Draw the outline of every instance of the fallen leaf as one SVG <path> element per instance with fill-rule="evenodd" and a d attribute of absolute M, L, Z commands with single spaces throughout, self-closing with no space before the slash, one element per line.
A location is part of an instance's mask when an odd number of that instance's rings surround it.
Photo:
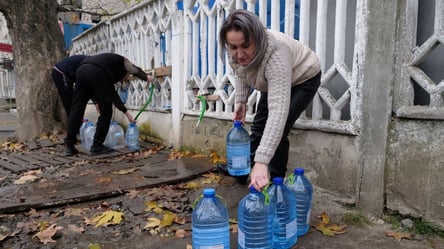
<path fill-rule="evenodd" d="M 148 218 L 148 222 L 145 226 L 144 229 L 151 228 L 159 227 L 161 223 L 161 220 L 157 218 L 151 217 Z"/>
<path fill-rule="evenodd" d="M 167 211 L 163 213 L 163 217 L 161 222 L 160 227 L 166 227 L 171 226 L 174 221 L 176 217 L 177 216 L 173 213 L 171 212 L 167 212 Z"/>
<path fill-rule="evenodd" d="M 10 236 L 11 230 L 8 228 L 4 226 L 0 226 L 0 241 L 2 241 L 6 238 Z"/>
<path fill-rule="evenodd" d="M 330 219 L 328 215 L 324 212 L 323 212 L 317 217 L 321 219 L 321 220 L 318 224 L 314 226 L 318 231 L 322 232 L 323 235 L 328 236 L 334 236 L 340 234 L 344 234 L 346 233 L 345 228 L 348 226 L 344 225 L 341 225 L 341 226 L 334 224 L 328 224 L 330 223 Z"/>
<path fill-rule="evenodd" d="M 96 243 L 92 244 L 91 243 L 88 245 L 88 249 L 101 249 L 101 246 L 100 245 Z"/>
<path fill-rule="evenodd" d="M 219 183 L 221 180 L 221 176 L 213 173 L 211 172 L 207 174 L 204 174 L 201 176 L 206 177 L 200 182 L 203 184 Z"/>
<path fill-rule="evenodd" d="M 111 173 L 121 175 L 126 175 L 134 172 L 138 170 L 138 168 L 133 168 L 131 169 L 123 169 L 118 171 L 114 171 Z"/>
<path fill-rule="evenodd" d="M 163 211 L 164 210 L 160 207 L 159 206 L 157 202 L 153 201 L 148 201 L 150 202 L 145 202 L 146 207 L 148 207 L 144 210 L 148 212 L 151 211 L 152 211 L 156 213 L 162 213 Z"/>
<path fill-rule="evenodd" d="M 69 226 L 68 224 L 68 229 L 73 232 L 80 234 L 85 232 L 84 228 L 83 228 L 79 226 L 70 224 Z"/>
<path fill-rule="evenodd" d="M 132 199 L 136 198 L 140 191 L 133 189 L 129 191 L 126 195 L 131 199 Z"/>
<path fill-rule="evenodd" d="M 24 184 L 35 181 L 35 180 L 39 178 L 38 177 L 34 175 L 25 175 L 19 178 L 19 179 L 14 181 L 14 185 L 15 184 L 19 185 Z"/>
<path fill-rule="evenodd" d="M 213 164 L 217 164 L 218 163 L 224 164 L 226 163 L 226 159 L 225 158 L 221 158 L 215 150 L 211 150 L 210 153 L 210 160 Z"/>
<path fill-rule="evenodd" d="M 83 213 L 88 209 L 84 208 L 66 208 L 64 212 L 64 216 L 68 217 L 73 216 L 79 216 L 79 217 L 83 216 Z"/>
<path fill-rule="evenodd" d="M 100 215 L 97 216 L 91 221 L 96 224 L 95 227 L 112 225 L 116 224 L 120 224 L 123 218 L 123 214 L 124 213 L 120 212 L 110 210 L 104 212 Z"/>
<path fill-rule="evenodd" d="M 96 183 L 108 183 L 112 181 L 112 178 L 111 177 L 107 177 L 101 176 L 102 177 L 98 177 L 96 181 L 98 182 Z"/>
<path fill-rule="evenodd" d="M 180 217 L 176 215 L 174 222 L 178 224 L 179 224 L 183 225 L 187 223 L 187 219 L 183 217 Z"/>
<path fill-rule="evenodd" d="M 186 230 L 182 229 L 178 229 L 177 231 L 176 229 L 175 236 L 175 237 L 180 238 L 185 238 L 188 234 L 188 232 Z"/>
<path fill-rule="evenodd" d="M 56 224 L 53 224 L 46 228 L 33 235 L 33 239 L 35 237 L 39 238 L 40 242 L 41 242 L 44 244 L 56 242 L 56 241 L 52 239 L 52 235 L 53 237 L 57 232 L 58 231 L 63 229 L 64 228 L 60 226 L 56 226 Z"/>
<path fill-rule="evenodd" d="M 391 230 L 389 231 L 385 231 L 386 236 L 392 237 L 396 239 L 399 243 L 403 238 L 406 239 L 412 239 L 412 234 L 404 232 L 395 231 L 391 231 Z"/>

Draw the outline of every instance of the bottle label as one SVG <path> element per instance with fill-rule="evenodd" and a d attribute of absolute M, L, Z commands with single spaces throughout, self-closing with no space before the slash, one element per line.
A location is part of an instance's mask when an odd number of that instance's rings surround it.
<path fill-rule="evenodd" d="M 307 213 L 306 222 L 307 226 L 308 225 L 310 220 L 311 214 L 311 209 L 309 209 Z"/>
<path fill-rule="evenodd" d="M 249 167 L 248 163 L 249 155 L 247 156 L 233 156 L 232 159 L 232 167 L 235 169 L 241 169 Z"/>
<path fill-rule="evenodd" d="M 286 224 L 286 238 L 289 239 L 293 237 L 293 236 L 297 234 L 297 221 L 295 218 L 294 220 Z"/>

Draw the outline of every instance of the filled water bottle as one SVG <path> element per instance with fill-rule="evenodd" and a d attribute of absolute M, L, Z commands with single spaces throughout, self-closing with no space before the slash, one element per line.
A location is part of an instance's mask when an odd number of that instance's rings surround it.
<path fill-rule="evenodd" d="M 226 141 L 227 167 L 229 174 L 234 176 L 247 175 L 250 173 L 250 140 L 248 132 L 242 127 L 242 122 L 238 120 L 234 120 L 234 125 L 227 134 Z"/>
<path fill-rule="evenodd" d="M 228 212 L 223 202 L 217 197 L 213 188 L 208 188 L 203 190 L 203 197 L 198 201 L 193 210 L 192 215 L 192 249 L 230 249 L 229 226 L 229 217 Z"/>
<path fill-rule="evenodd" d="M 296 201 L 297 227 L 297 232 L 298 236 L 305 235 L 308 231 L 310 227 L 310 221 L 311 209 L 313 190 L 311 182 L 304 176 L 304 168 L 295 168 L 293 173 L 288 177 L 285 183 L 288 188 L 295 193 Z"/>
<path fill-rule="evenodd" d="M 95 125 L 91 122 L 88 122 L 87 126 L 85 129 L 84 135 L 85 137 L 85 142 L 84 146 L 87 150 L 91 150 L 90 149 L 93 143 L 94 139 L 94 137 L 96 129 Z"/>
<path fill-rule="evenodd" d="M 81 145 L 85 147 L 85 130 L 89 122 L 88 118 L 84 118 L 81 126 L 79 132 L 80 137 Z"/>
<path fill-rule="evenodd" d="M 139 130 L 136 124 L 137 123 L 130 123 L 127 130 L 125 137 L 125 141 L 127 148 L 131 151 L 138 151 L 140 147 L 139 140 Z"/>
<path fill-rule="evenodd" d="M 116 121 L 112 121 L 109 128 L 107 135 L 105 139 L 104 145 L 110 148 L 117 148 L 125 145 L 124 137 L 124 133 L 123 129 Z"/>
<path fill-rule="evenodd" d="M 296 200 L 293 192 L 284 185 L 282 177 L 274 177 L 271 184 L 267 190 L 273 210 L 274 214 L 273 229 L 273 249 L 286 249 L 290 248 L 296 244 L 297 240 L 297 229 L 296 208 L 295 204 Z"/>
<path fill-rule="evenodd" d="M 238 249 L 273 249 L 273 244 L 272 240 L 273 236 L 273 210 L 268 198 L 266 198 L 264 194 L 258 191 L 252 186 L 250 188 L 250 193 L 243 198 L 239 203 L 238 210 Z"/>

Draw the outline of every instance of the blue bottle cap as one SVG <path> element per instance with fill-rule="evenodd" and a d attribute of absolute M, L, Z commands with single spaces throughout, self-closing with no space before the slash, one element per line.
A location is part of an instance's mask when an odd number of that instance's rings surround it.
<path fill-rule="evenodd" d="M 281 177 L 274 177 L 272 181 L 273 181 L 273 184 L 278 185 L 284 184 L 283 183 L 283 178 Z"/>
<path fill-rule="evenodd" d="M 237 127 L 241 127 L 242 126 L 242 122 L 239 120 L 235 120 L 234 122 L 234 126 Z"/>
<path fill-rule="evenodd" d="M 135 123 L 131 122 L 130 125 L 130 127 L 135 127 L 137 125 Z"/>
<path fill-rule="evenodd" d="M 213 188 L 206 188 L 208 189 L 204 189 L 203 192 L 204 197 L 208 197 L 215 196 L 215 189 Z"/>
<path fill-rule="evenodd" d="M 116 121 L 112 121 L 111 123 L 112 125 L 116 125 L 118 123 Z"/>
<path fill-rule="evenodd" d="M 250 193 L 257 193 L 260 191 L 258 191 L 252 186 L 249 187 Z"/>
<path fill-rule="evenodd" d="M 295 168 L 294 170 L 294 174 L 297 175 L 304 175 L 304 169 L 302 168 Z"/>

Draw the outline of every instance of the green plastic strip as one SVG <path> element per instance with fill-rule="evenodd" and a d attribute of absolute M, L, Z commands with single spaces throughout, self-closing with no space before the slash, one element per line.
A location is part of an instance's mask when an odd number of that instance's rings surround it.
<path fill-rule="evenodd" d="M 206 110 L 207 105 L 206 98 L 201 95 L 198 96 L 198 97 L 201 101 L 202 102 L 202 106 L 198 121 L 196 125 L 196 127 L 198 127 L 200 123 L 204 116 L 204 114 Z"/>

